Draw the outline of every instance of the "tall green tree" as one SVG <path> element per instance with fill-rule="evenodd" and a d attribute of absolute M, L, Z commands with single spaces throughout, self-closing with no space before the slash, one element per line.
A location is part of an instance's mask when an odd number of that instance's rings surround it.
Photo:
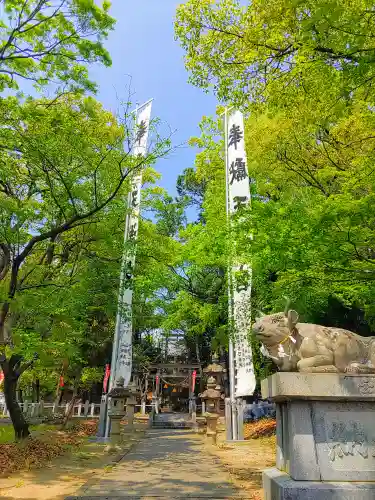
<path fill-rule="evenodd" d="M 0 232 L 1 236 L 0 283 L 0 342 L 3 347 L 0 362 L 5 375 L 4 390 L 7 404 L 18 438 L 28 435 L 28 428 L 15 400 L 15 393 L 19 376 L 33 363 L 32 359 L 23 361 L 22 338 L 18 351 L 12 352 L 12 332 L 17 322 L 17 308 L 21 294 L 43 288 L 56 289 L 73 286 L 80 275 L 82 255 L 101 251 L 101 242 L 109 239 L 124 219 L 124 200 L 132 176 L 145 169 L 145 182 L 153 177 L 147 174 L 147 166 L 166 153 L 169 147 L 169 141 L 158 142 L 146 157 L 135 157 L 130 154 L 133 141 L 128 124 L 121 124 L 94 99 L 70 96 L 53 102 L 29 99 L 21 105 L 15 98 L 4 99 L 0 104 L 0 120 L 5 126 L 1 128 L 0 139 L 3 149 L 0 179 Z M 129 145 L 129 150 L 124 150 L 124 141 Z"/>
<path fill-rule="evenodd" d="M 374 23 L 373 5 L 370 1 L 304 0 L 296 2 L 292 0 L 255 0 L 245 5 L 238 0 L 190 0 L 178 7 L 176 19 L 176 35 L 186 53 L 186 66 L 193 84 L 215 91 L 220 99 L 246 106 L 252 101 L 265 98 L 276 105 L 287 96 L 291 96 L 299 89 L 307 95 L 314 93 L 318 103 L 332 96 L 331 106 L 337 99 L 344 99 L 357 90 L 368 92 L 374 77 L 374 50 L 372 42 Z M 290 106 L 294 105 L 295 101 L 290 100 Z"/>
<path fill-rule="evenodd" d="M 2 0 L 1 5 L 2 14 L 0 25 L 0 91 L 7 88 L 18 89 L 21 82 L 27 80 L 34 82 L 38 88 L 47 84 L 54 84 L 60 87 L 60 91 L 83 89 L 95 90 L 95 85 L 88 77 L 87 63 L 102 63 L 108 66 L 112 63 L 110 57 L 102 43 L 114 25 L 114 19 L 109 15 L 110 1 L 96 2 L 92 0 L 57 0 L 53 2 L 49 0 Z"/>
<path fill-rule="evenodd" d="M 368 2 L 305 1 L 277 0 L 269 2 L 257 0 L 245 6 L 236 0 L 191 0 L 178 8 L 176 33 L 186 51 L 186 65 L 194 84 L 214 91 L 219 98 L 249 112 L 246 130 L 246 139 L 249 174 L 255 180 L 252 209 L 241 213 L 243 223 L 238 228 L 236 236 L 254 268 L 254 294 L 255 306 L 268 309 L 280 309 L 285 295 L 289 295 L 307 319 L 325 318 L 325 322 L 331 322 L 329 308 L 336 300 L 343 309 L 358 311 L 359 325 L 366 314 L 368 325 L 373 325 L 374 311 L 372 302 L 374 253 L 372 192 L 374 180 L 373 163 L 374 138 L 372 133 L 374 114 L 373 102 L 374 52 L 371 41 L 374 27 L 373 5 Z M 251 244 L 246 235 L 255 234 Z"/>

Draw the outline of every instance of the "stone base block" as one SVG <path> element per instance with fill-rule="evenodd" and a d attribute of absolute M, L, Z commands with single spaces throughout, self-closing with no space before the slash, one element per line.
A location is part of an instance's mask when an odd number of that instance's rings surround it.
<path fill-rule="evenodd" d="M 263 395 L 272 398 L 276 403 L 277 431 L 277 446 L 276 467 L 290 476 L 294 481 L 307 481 L 340 482 L 344 481 L 367 482 L 375 482 L 375 429 L 374 425 L 375 403 L 375 376 L 358 376 L 338 374 L 298 373 L 276 373 L 263 382 Z"/>
<path fill-rule="evenodd" d="M 347 482 L 326 482 L 304 481 L 295 481 L 287 474 L 275 468 L 263 471 L 264 500 L 375 500 L 375 482 L 355 482 L 351 483 Z"/>

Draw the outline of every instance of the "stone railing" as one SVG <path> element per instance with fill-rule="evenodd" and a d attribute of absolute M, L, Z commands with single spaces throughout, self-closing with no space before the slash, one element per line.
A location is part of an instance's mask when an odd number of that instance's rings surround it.
<path fill-rule="evenodd" d="M 67 414 L 69 406 L 69 402 L 63 405 L 59 405 L 52 403 L 45 403 L 42 401 L 39 403 L 32 403 L 30 402 L 18 403 L 23 413 L 31 418 L 38 418 L 45 417 L 50 415 Z M 83 403 L 77 403 L 73 408 L 72 417 L 79 418 L 99 418 L 101 404 L 87 402 Z M 136 413 L 146 414 L 147 410 L 151 411 L 153 405 L 135 405 L 135 409 Z M 9 417 L 9 412 L 4 402 L 0 402 L 0 415 L 2 416 Z"/>
<path fill-rule="evenodd" d="M 33 403 L 29 402 L 19 403 L 20 408 L 24 414 L 32 418 L 44 417 L 49 415 L 62 414 L 67 414 L 69 407 L 69 402 L 63 405 L 59 405 L 51 403 L 45 403 L 42 401 L 38 403 Z M 87 401 L 83 403 L 74 404 L 72 416 L 74 417 L 87 418 L 98 418 L 100 411 L 100 404 L 90 403 Z M 0 415 L 9 416 L 9 411 L 4 403 L 0 405 Z"/>

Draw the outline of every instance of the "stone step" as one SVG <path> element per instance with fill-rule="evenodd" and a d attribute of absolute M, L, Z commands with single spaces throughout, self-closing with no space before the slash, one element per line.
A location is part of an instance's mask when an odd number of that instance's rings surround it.
<path fill-rule="evenodd" d="M 175 422 L 171 421 L 167 422 L 160 421 L 156 421 L 152 423 L 152 428 L 167 429 L 176 428 L 192 428 L 194 424 L 187 422 Z"/>

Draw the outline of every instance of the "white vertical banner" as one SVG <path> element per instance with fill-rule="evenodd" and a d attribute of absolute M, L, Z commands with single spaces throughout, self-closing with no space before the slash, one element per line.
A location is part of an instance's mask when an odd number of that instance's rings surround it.
<path fill-rule="evenodd" d="M 236 374 L 236 383 L 234 393 L 235 397 L 253 395 L 256 385 L 251 346 L 248 338 L 251 328 L 251 267 L 245 264 L 238 263 L 234 254 L 234 264 L 232 270 L 232 287 L 234 339 L 234 355 Z M 244 121 L 242 112 L 234 110 L 228 112 L 226 123 L 227 128 L 226 135 L 227 181 L 229 217 L 233 216 L 241 206 L 247 206 L 250 202 L 250 188 L 246 157 L 244 135 Z M 237 272 L 242 276 L 240 280 L 236 279 Z"/>
<path fill-rule="evenodd" d="M 120 377 L 124 379 L 124 387 L 127 387 L 131 379 L 132 363 L 132 320 L 133 272 L 135 264 L 136 239 L 138 235 L 138 231 L 141 197 L 142 175 L 142 171 L 132 178 L 131 190 L 128 196 L 128 206 L 131 210 L 127 217 L 124 238 L 125 245 L 129 242 L 134 243 L 131 249 L 126 248 L 124 252 L 121 271 L 118 312 L 117 313 L 115 338 L 113 350 L 112 366 L 115 366 L 115 373 L 113 373 L 111 379 L 113 387 Z M 135 136 L 133 148 L 133 156 L 145 156 L 147 153 L 147 145 L 152 104 L 152 100 L 150 100 L 135 110 Z"/>

